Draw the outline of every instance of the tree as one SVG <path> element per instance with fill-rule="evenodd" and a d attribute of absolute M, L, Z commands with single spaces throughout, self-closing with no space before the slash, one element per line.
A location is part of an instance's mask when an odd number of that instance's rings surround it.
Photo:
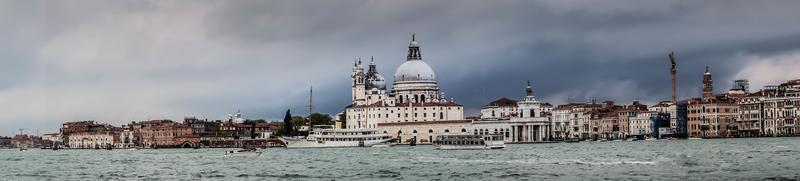
<path fill-rule="evenodd" d="M 347 123 L 347 118 L 346 111 L 344 112 L 343 113 L 339 115 L 339 119 L 341 122 L 342 127 L 346 127 Z"/>
<path fill-rule="evenodd" d="M 290 113 L 290 110 L 287 110 L 284 120 L 283 131 L 284 129 L 283 133 L 288 136 L 293 136 L 294 134 L 294 128 L 292 122 L 292 117 Z"/>
<path fill-rule="evenodd" d="M 258 119 L 254 120 L 246 120 L 245 119 L 244 124 L 248 124 L 249 125 L 255 123 L 266 123 L 266 120 L 262 119 Z"/>
<path fill-rule="evenodd" d="M 292 119 L 292 122 L 293 126 L 297 127 L 298 126 L 306 125 L 306 123 L 307 123 L 305 118 L 301 116 L 294 116 L 290 119 Z"/>
<path fill-rule="evenodd" d="M 314 113 L 310 115 L 309 118 L 310 125 L 331 125 L 332 118 L 330 115 L 326 114 L 316 113 Z"/>

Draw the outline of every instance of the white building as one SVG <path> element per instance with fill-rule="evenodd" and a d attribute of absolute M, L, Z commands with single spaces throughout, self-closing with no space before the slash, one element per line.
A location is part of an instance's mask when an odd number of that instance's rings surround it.
<path fill-rule="evenodd" d="M 629 121 L 629 135 L 635 136 L 650 135 L 652 134 L 651 123 L 651 117 L 657 112 L 648 111 L 644 111 L 642 112 L 638 112 L 635 117 L 631 117 Z"/>
<path fill-rule="evenodd" d="M 77 148 L 106 148 L 113 145 L 114 137 L 113 133 L 109 131 L 104 131 L 100 132 L 84 132 L 72 133 L 68 138 L 69 147 L 74 149 Z"/>
<path fill-rule="evenodd" d="M 440 92 L 433 69 L 422 60 L 419 44 L 412 35 L 405 63 L 399 66 L 394 75 L 394 82 L 391 90 L 387 88 L 387 81 L 377 70 L 374 61 L 371 61 L 367 70 L 365 70 L 360 60 L 355 62 L 351 76 L 352 80 L 352 89 L 351 104 L 346 107 L 344 114 L 344 127 L 348 129 L 382 129 L 397 137 L 403 134 L 422 130 L 417 125 L 428 125 L 424 131 L 450 129 L 450 125 L 444 124 L 454 121 L 464 121 L 463 107 L 455 102 L 444 97 L 444 93 Z M 413 140 L 420 143 L 421 138 Z M 382 125 L 388 128 L 381 128 Z"/>
<path fill-rule="evenodd" d="M 473 134 L 499 134 L 504 135 L 506 142 L 539 142 L 552 140 L 550 122 L 552 107 L 538 101 L 532 95 L 532 88 L 529 82 L 526 91 L 527 94 L 522 101 L 517 102 L 517 112 L 512 114 L 508 119 L 491 117 L 473 122 Z M 490 107 L 484 106 L 482 112 L 499 108 L 494 106 Z"/>
<path fill-rule="evenodd" d="M 509 119 L 512 117 L 518 116 L 518 105 L 516 100 L 509 99 L 505 97 L 500 98 L 500 99 L 493 101 L 488 104 L 481 107 L 480 114 L 480 119 L 485 120 L 492 120 L 492 119 L 496 120 L 501 119 Z"/>

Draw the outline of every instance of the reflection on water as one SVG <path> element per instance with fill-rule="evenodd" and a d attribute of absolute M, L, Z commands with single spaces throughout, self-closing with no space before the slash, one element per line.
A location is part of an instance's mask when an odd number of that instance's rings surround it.
<path fill-rule="evenodd" d="M 504 150 L 436 150 L 430 146 L 379 148 L 293 149 L 274 148 L 265 150 L 260 158 L 226 158 L 221 156 L 229 149 L 169 149 L 147 150 L 31 150 L 25 153 L 14 150 L 0 150 L 0 180 L 93 179 L 167 179 L 248 180 L 256 179 L 327 180 L 421 180 L 438 179 L 449 180 L 550 179 L 579 180 L 584 178 L 603 179 L 667 179 L 671 180 L 728 179 L 800 179 L 800 138 L 755 138 L 748 139 L 686 140 L 622 142 L 539 144 L 531 145 L 508 145 Z"/>

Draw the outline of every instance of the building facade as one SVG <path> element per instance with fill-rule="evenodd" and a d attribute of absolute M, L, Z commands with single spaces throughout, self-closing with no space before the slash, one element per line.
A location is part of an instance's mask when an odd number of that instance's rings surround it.
<path fill-rule="evenodd" d="M 387 81 L 378 71 L 372 59 L 366 71 L 363 66 L 361 60 L 356 60 L 351 74 L 352 82 L 352 89 L 351 104 L 344 109 L 344 127 L 348 129 L 386 129 L 391 128 L 401 132 L 405 129 L 412 129 L 416 124 L 423 125 L 439 125 L 449 128 L 443 123 L 452 123 L 458 125 L 464 120 L 463 107 L 452 99 L 448 100 L 439 89 L 433 69 L 426 63 L 422 59 L 420 47 L 414 36 L 409 44 L 405 62 L 399 66 L 394 75 L 394 80 L 391 90 L 387 88 Z M 387 130 L 392 135 L 398 138 L 404 135 Z M 406 140 L 401 139 L 403 144 Z M 380 125 L 389 127 L 378 127 Z M 403 128 L 396 127 L 403 126 Z"/>
<path fill-rule="evenodd" d="M 482 135 L 489 134 L 494 134 L 503 135 L 506 142 L 537 142 L 550 141 L 554 140 L 552 133 L 553 133 L 551 118 L 553 108 L 549 104 L 540 102 L 533 97 L 532 92 L 532 87 L 529 81 L 526 90 L 526 95 L 523 100 L 513 104 L 507 102 L 508 99 L 501 98 L 499 101 L 506 103 L 500 104 L 495 101 L 482 108 L 481 112 L 489 112 L 496 111 L 495 113 L 500 112 L 502 116 L 488 116 L 473 122 L 473 133 Z M 501 110 L 514 110 L 517 112 L 506 112 Z M 492 106 L 494 105 L 510 105 L 508 106 Z M 518 107 L 514 109 L 511 105 L 515 105 Z"/>

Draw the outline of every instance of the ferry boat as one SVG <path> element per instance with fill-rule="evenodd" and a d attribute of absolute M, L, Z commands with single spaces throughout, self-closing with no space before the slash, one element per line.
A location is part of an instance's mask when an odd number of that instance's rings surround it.
<path fill-rule="evenodd" d="M 377 145 L 387 144 L 394 139 L 389 134 L 383 133 L 378 133 L 378 131 L 373 129 L 334 129 L 330 126 L 314 126 L 307 137 L 283 137 L 279 139 L 283 141 L 287 148 L 323 148 L 346 147 L 369 147 Z"/>
<path fill-rule="evenodd" d="M 434 146 L 438 149 L 443 150 L 455 150 L 488 149 L 500 149 L 505 148 L 504 140 L 502 135 L 439 135 L 434 142 Z"/>

